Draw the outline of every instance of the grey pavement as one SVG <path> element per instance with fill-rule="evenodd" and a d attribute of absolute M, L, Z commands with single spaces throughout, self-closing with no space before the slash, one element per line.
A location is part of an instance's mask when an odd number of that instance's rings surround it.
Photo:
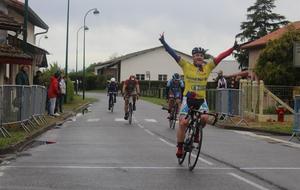
<path fill-rule="evenodd" d="M 15 189 L 34 190 L 71 189 L 75 190 L 88 189 L 165 189 L 198 189 L 219 190 L 226 189 L 230 190 L 239 189 L 249 190 L 256 189 L 262 190 L 273 189 L 300 189 L 300 144 L 292 143 L 276 137 L 246 132 L 225 130 L 210 126 L 204 128 L 204 139 L 201 156 L 195 170 L 191 172 L 187 169 L 186 163 L 179 167 L 175 153 L 176 147 L 175 130 L 168 128 L 167 113 L 158 106 L 142 101 L 137 102 L 137 110 L 134 114 L 134 121 L 132 125 L 123 120 L 123 99 L 118 98 L 114 113 L 110 113 L 107 109 L 107 97 L 103 94 L 87 94 L 100 99 L 90 107 L 91 111 L 84 115 L 79 114 L 62 125 L 43 134 L 26 150 L 18 154 L 16 160 L 6 161 L 0 165 L 0 189 L 11 190 Z M 45 141 L 57 142 L 53 144 L 45 144 Z"/>

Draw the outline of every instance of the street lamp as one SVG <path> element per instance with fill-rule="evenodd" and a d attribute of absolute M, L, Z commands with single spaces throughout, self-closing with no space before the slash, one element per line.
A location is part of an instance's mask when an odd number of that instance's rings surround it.
<path fill-rule="evenodd" d="M 76 82 L 75 80 L 76 84 L 76 89 L 75 89 L 76 91 L 77 96 L 78 94 L 78 77 L 77 79 L 78 75 L 77 77 L 78 72 L 77 74 L 78 70 L 78 35 L 80 31 L 80 30 L 84 28 L 84 26 L 81 26 L 77 31 L 77 33 L 76 40 L 77 38 L 76 43 Z M 84 30 L 88 30 L 88 29 L 87 25 Z"/>
<path fill-rule="evenodd" d="M 38 41 L 38 47 L 40 47 L 40 41 L 42 38 L 47 39 L 48 39 L 48 36 L 47 35 L 44 35 L 40 36 L 40 37 Z"/>
<path fill-rule="evenodd" d="M 83 45 L 83 99 L 85 99 L 85 89 L 86 85 L 85 70 L 85 31 L 84 29 Z M 94 15 L 96 15 L 100 13 L 97 8 L 92 8 L 94 9 L 89 9 L 91 10 L 87 11 L 84 17 L 84 25 L 82 26 L 86 26 L 86 19 L 87 15 L 91 12 L 93 12 Z"/>
<path fill-rule="evenodd" d="M 66 39 L 66 52 L 65 67 L 65 76 L 66 80 L 68 80 L 68 47 L 69 43 L 68 45 L 69 41 L 69 21 L 70 5 L 70 0 L 68 0 L 67 5 L 67 24 Z M 69 91 L 67 90 L 66 91 L 65 98 L 64 102 L 65 100 L 65 104 L 67 102 L 68 92 Z M 68 84 L 69 86 L 68 82 L 66 82 L 66 90 L 67 88 L 68 89 Z"/>

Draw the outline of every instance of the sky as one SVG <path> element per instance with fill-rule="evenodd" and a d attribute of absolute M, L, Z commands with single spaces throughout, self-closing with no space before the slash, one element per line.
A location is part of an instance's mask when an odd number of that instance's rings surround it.
<path fill-rule="evenodd" d="M 70 71 L 75 70 L 76 60 L 76 43 L 77 31 L 83 24 L 83 19 L 86 12 L 92 8 L 96 8 L 100 11 L 100 15 L 93 15 L 92 13 L 87 16 L 86 23 L 89 29 L 86 33 L 86 66 L 95 63 L 102 62 L 108 60 L 112 57 L 160 46 L 158 39 L 161 33 L 164 32 L 166 40 L 170 46 L 179 51 L 189 54 L 193 47 L 199 46 L 209 49 L 208 53 L 215 56 L 233 45 L 235 35 L 240 32 L 240 26 L 241 22 L 246 21 L 247 8 L 254 4 L 257 0 L 147 0 L 70 0 L 69 55 L 69 60 L 68 65 Z M 29 0 L 29 5 L 49 26 L 48 39 L 41 38 L 40 43 L 40 47 L 46 49 L 50 54 L 47 59 L 49 63 L 57 62 L 63 68 L 65 64 L 66 52 L 67 0 Z M 275 0 L 276 8 L 272 11 L 284 16 L 291 22 L 300 20 L 299 8 L 300 4 L 300 0 Z M 82 69 L 83 30 L 81 30 L 78 34 L 78 69 Z M 40 31 L 37 27 L 36 33 Z M 233 59 L 232 56 L 227 59 Z"/>

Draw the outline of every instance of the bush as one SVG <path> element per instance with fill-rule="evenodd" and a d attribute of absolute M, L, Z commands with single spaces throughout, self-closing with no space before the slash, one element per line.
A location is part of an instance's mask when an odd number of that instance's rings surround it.
<path fill-rule="evenodd" d="M 67 103 L 73 101 L 74 99 L 74 85 L 71 79 L 69 77 L 66 82 L 67 86 Z"/>

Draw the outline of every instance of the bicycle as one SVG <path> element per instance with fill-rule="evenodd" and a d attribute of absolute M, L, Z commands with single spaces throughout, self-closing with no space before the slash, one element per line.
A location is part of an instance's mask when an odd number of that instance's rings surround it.
<path fill-rule="evenodd" d="M 178 104 L 175 102 L 177 101 L 175 101 L 172 107 L 171 112 L 169 118 L 169 126 L 171 129 L 175 129 L 176 122 L 177 120 L 178 108 Z"/>
<path fill-rule="evenodd" d="M 203 127 L 201 124 L 201 115 L 205 114 L 213 116 L 216 118 L 216 115 L 211 113 L 205 113 L 201 111 L 197 110 L 190 109 L 186 117 L 186 119 L 190 117 L 191 119 L 188 126 L 185 131 L 185 137 L 183 147 L 184 152 L 182 157 L 177 159 L 179 160 L 178 161 L 179 165 L 182 165 L 188 153 L 188 167 L 190 171 L 192 171 L 196 165 L 200 154 L 203 138 Z M 195 141 L 195 137 L 197 132 L 199 133 L 198 137 L 199 139 Z"/>
<path fill-rule="evenodd" d="M 131 94 L 128 98 L 129 103 L 128 106 L 128 112 L 129 114 L 128 119 L 130 126 L 132 124 L 133 110 L 133 99 Z"/>
<path fill-rule="evenodd" d="M 109 92 L 109 108 L 111 109 L 109 109 L 112 113 L 114 109 L 114 94 L 116 93 L 112 92 Z"/>

